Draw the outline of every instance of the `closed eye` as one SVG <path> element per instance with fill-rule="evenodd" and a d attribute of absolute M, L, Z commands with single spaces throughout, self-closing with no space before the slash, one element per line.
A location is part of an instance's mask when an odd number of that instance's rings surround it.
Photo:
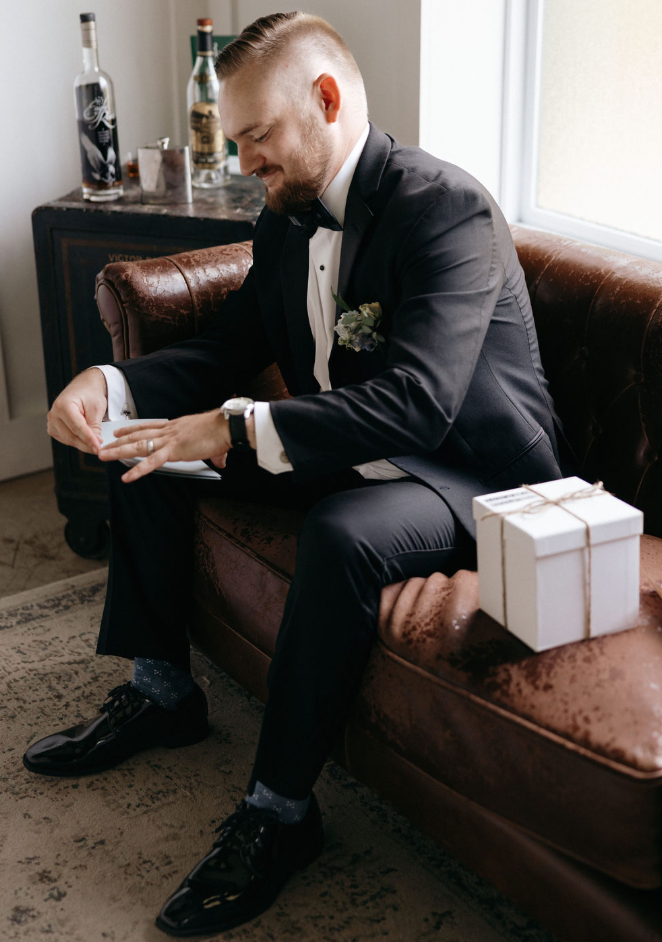
<path fill-rule="evenodd" d="M 255 143 L 262 143 L 267 140 L 272 129 L 268 129 L 264 134 L 259 137 L 255 138 Z"/>

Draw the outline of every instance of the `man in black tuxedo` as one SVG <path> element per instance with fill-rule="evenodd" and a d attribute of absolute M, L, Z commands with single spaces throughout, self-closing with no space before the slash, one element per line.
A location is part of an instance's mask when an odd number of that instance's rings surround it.
<path fill-rule="evenodd" d="M 204 334 L 151 355 L 83 373 L 57 398 L 49 418 L 52 435 L 85 451 L 99 452 L 101 418 L 126 400 L 129 414 L 167 416 L 128 432 L 99 453 L 109 464 L 112 546 L 108 594 L 98 651 L 135 659 L 134 679 L 113 691 L 96 721 L 42 739 L 26 752 L 26 767 L 45 774 L 74 775 L 110 767 L 143 747 L 198 742 L 207 732 L 205 697 L 190 677 L 186 635 L 192 507 L 201 487 L 150 473 L 169 460 L 209 459 L 223 470 L 223 482 L 205 485 L 216 493 L 293 504 L 308 509 L 270 676 L 269 696 L 248 797 L 225 823 L 213 848 L 166 903 L 156 923 L 174 936 L 225 930 L 248 920 L 270 905 L 291 873 L 314 859 L 322 847 L 322 820 L 311 788 L 344 724 L 374 639 L 381 586 L 410 576 L 452 571 L 474 561 L 472 496 L 561 476 L 553 407 L 543 374 L 526 286 L 506 222 L 488 192 L 463 170 L 397 142 L 368 123 L 364 87 L 358 68 L 340 37 L 323 21 L 300 13 L 275 15 L 252 23 L 219 57 L 220 111 L 224 131 L 238 146 L 242 174 L 256 174 L 265 184 L 267 205 L 255 227 L 253 268 Z M 293 399 L 268 404 L 224 399 L 276 360 Z M 144 457 L 128 472 L 114 459 Z"/>

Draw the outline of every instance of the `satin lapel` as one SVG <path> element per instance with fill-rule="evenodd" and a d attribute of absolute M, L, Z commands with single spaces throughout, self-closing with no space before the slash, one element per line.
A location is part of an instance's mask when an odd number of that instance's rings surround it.
<path fill-rule="evenodd" d="M 374 299 L 351 296 L 349 289 L 352 274 L 360 250 L 374 216 L 371 204 L 379 188 L 387 159 L 391 151 L 392 143 L 391 139 L 371 125 L 369 136 L 356 168 L 347 197 L 338 281 L 338 295 L 350 305 L 357 305 Z M 376 364 L 374 360 L 366 360 L 366 354 L 358 355 L 354 352 L 348 352 L 341 348 L 335 338 L 329 362 L 329 368 L 332 386 L 337 387 L 366 379 L 366 366 L 373 368 Z M 342 309 L 336 305 L 336 325 L 342 313 Z"/>
<path fill-rule="evenodd" d="M 346 297 L 351 274 L 362 242 L 373 217 L 373 212 L 370 206 L 371 199 L 378 190 L 386 162 L 391 150 L 392 140 L 386 135 L 371 124 L 369 136 L 356 168 L 348 194 L 345 212 L 345 218 L 339 271 L 338 288 L 338 295 L 349 303 L 362 303 L 367 299 L 355 299 Z M 343 311 L 336 305 L 336 324 Z"/>
<path fill-rule="evenodd" d="M 309 239 L 291 224 L 285 241 L 281 271 L 281 279 L 289 341 L 300 388 L 302 393 L 312 393 L 319 390 L 319 385 L 313 376 L 315 350 L 307 312 L 307 296 L 309 261 Z"/>
<path fill-rule="evenodd" d="M 358 194 L 352 194 L 351 189 L 347 197 L 345 224 L 343 233 L 338 283 L 338 295 L 345 300 L 350 276 L 362 241 L 373 216 L 372 211 Z M 343 310 L 336 304 L 336 324 Z"/>

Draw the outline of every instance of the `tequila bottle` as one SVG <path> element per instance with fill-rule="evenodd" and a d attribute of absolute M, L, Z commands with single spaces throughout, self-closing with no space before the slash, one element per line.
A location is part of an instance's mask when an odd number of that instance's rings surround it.
<path fill-rule="evenodd" d="M 192 183 L 193 187 L 218 188 L 228 182 L 227 145 L 221 128 L 218 107 L 219 84 L 215 70 L 212 43 L 213 24 L 211 18 L 197 19 L 197 58 L 187 87 L 187 100 L 189 119 L 189 139 L 191 155 Z"/>

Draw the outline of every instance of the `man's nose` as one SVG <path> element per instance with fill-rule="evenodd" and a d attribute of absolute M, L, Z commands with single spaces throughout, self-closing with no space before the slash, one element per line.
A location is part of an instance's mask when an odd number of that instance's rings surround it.
<path fill-rule="evenodd" d="M 246 176 L 250 176 L 264 164 L 264 159 L 252 145 L 241 143 L 236 146 L 238 146 L 238 155 L 241 174 Z"/>

